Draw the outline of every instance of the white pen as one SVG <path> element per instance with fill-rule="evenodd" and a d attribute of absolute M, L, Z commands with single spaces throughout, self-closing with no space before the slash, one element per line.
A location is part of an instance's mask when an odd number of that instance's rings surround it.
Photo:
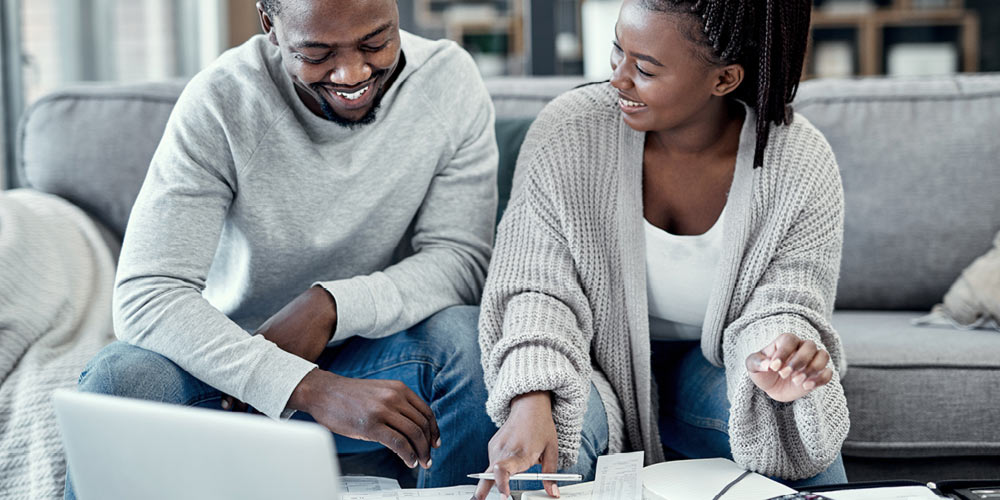
<path fill-rule="evenodd" d="M 539 480 L 562 481 L 582 481 L 582 475 L 578 474 L 552 473 L 520 473 L 509 476 L 509 480 Z M 495 480 L 494 473 L 478 473 L 474 474 L 470 474 L 466 477 L 477 479 Z"/>

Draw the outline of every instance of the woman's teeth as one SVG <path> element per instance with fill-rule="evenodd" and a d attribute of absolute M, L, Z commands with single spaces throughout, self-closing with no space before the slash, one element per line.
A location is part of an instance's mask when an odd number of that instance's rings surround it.
<path fill-rule="evenodd" d="M 336 92 L 336 94 L 348 100 L 355 100 L 361 97 L 368 90 L 369 86 L 367 86 L 353 93 Z"/>
<path fill-rule="evenodd" d="M 642 103 L 631 101 L 623 98 L 619 98 L 619 102 L 622 106 L 631 107 L 645 107 L 646 105 Z"/>

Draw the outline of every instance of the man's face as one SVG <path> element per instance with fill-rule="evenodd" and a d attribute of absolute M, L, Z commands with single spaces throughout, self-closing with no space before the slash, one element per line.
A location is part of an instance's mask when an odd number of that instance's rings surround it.
<path fill-rule="evenodd" d="M 401 52 L 396 0 L 282 0 L 280 9 L 275 16 L 266 15 L 258 3 L 262 24 L 271 41 L 280 48 L 284 68 L 291 77 L 301 99 L 316 114 L 345 125 L 365 124 L 374 120 L 374 112 L 395 75 Z"/>

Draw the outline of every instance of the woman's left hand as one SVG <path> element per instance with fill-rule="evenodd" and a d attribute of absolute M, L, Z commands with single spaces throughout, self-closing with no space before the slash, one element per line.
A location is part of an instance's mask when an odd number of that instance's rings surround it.
<path fill-rule="evenodd" d="M 804 396 L 816 388 L 827 384 L 832 378 L 833 372 L 829 366 L 830 356 L 825 350 L 820 350 L 813 341 L 804 341 L 790 332 L 781 335 L 764 349 L 749 356 L 746 360 L 746 366 L 753 382 L 773 399 L 780 402 L 792 402 Z"/>

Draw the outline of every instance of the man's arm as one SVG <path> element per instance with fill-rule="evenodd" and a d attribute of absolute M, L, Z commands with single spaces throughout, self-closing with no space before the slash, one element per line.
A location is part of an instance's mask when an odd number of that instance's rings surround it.
<path fill-rule="evenodd" d="M 432 182 L 416 218 L 411 242 L 415 253 L 380 272 L 348 279 L 319 283 L 336 299 L 338 323 L 333 340 L 341 340 L 356 335 L 372 338 L 386 336 L 408 328 L 438 311 L 452 305 L 478 303 L 491 252 L 497 199 L 496 174 L 498 155 L 494 129 L 494 112 L 491 99 L 470 57 L 463 52 L 457 64 L 462 70 L 446 93 L 463 96 L 462 114 L 450 113 L 442 116 L 462 116 L 456 123 L 445 124 L 456 145 L 454 153 Z M 405 168 L 403 158 L 399 168 Z"/>
<path fill-rule="evenodd" d="M 249 138 L 231 136 L 233 127 L 225 127 L 224 109 L 236 106 L 226 100 L 238 98 L 238 93 L 213 92 L 208 76 L 193 79 L 176 104 L 131 215 L 117 272 L 113 314 L 117 336 L 131 344 L 162 354 L 205 383 L 252 404 L 267 415 L 277 419 L 294 387 L 316 365 L 282 350 L 261 336 L 251 336 L 202 297 L 226 215 L 236 193 L 236 166 L 245 159 L 231 146 Z M 261 123 L 259 135 L 270 123 Z"/>

